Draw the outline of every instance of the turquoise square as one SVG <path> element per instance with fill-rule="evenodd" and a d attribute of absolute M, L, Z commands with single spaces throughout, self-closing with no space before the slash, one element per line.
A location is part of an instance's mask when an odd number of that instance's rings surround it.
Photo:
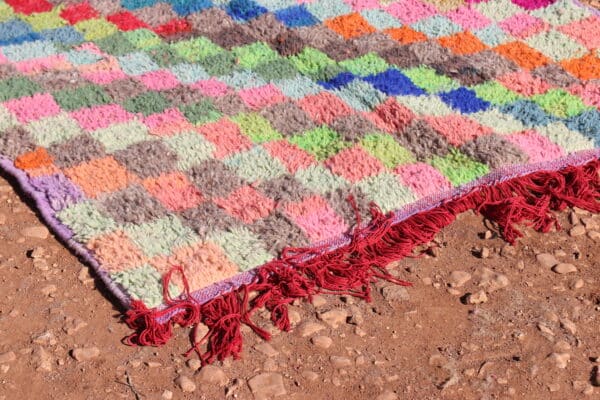
<path fill-rule="evenodd" d="M 276 159 L 260 147 L 255 147 L 248 151 L 238 153 L 225 160 L 224 163 L 235 171 L 237 175 L 241 177 L 250 183 L 272 179 L 284 175 L 287 171 L 280 161 Z"/>
<path fill-rule="evenodd" d="M 139 246 L 147 257 L 153 257 L 161 255 L 166 256 L 172 254 L 173 250 L 184 246 L 188 246 L 199 241 L 199 237 L 189 228 L 183 225 L 177 217 L 173 216 L 168 216 L 151 222 L 138 225 L 128 224 L 124 227 L 124 230 L 134 243 Z"/>
<path fill-rule="evenodd" d="M 73 238 L 80 242 L 86 243 L 93 238 L 112 231 L 116 229 L 116 224 L 114 220 L 100 212 L 97 208 L 95 204 L 90 201 L 85 201 L 70 205 L 57 213 L 58 220 L 68 227 L 73 233 Z"/>
<path fill-rule="evenodd" d="M 10 62 L 18 62 L 32 59 L 43 58 L 57 54 L 57 50 L 53 43 L 49 41 L 35 41 L 33 42 L 27 42 L 16 45 L 11 45 L 2 47 L 2 52 Z"/>
<path fill-rule="evenodd" d="M 326 19 L 332 18 L 343 15 L 347 14 L 352 13 L 352 8 L 342 0 L 315 0 L 314 2 L 306 4 L 306 8 L 311 14 L 317 18 L 322 21 Z"/>
<path fill-rule="evenodd" d="M 401 27 L 402 23 L 392 15 L 380 9 L 370 9 L 361 11 L 361 15 L 367 20 L 367 22 L 378 30 L 382 30 Z"/>
<path fill-rule="evenodd" d="M 365 178 L 358 183 L 357 185 L 370 201 L 372 201 L 380 207 L 384 213 L 400 209 L 403 206 L 416 200 L 416 198 L 409 188 L 401 184 L 398 177 L 390 173 L 382 173 L 382 174 Z"/>
<path fill-rule="evenodd" d="M 431 17 L 421 20 L 411 25 L 412 28 L 427 35 L 429 37 L 439 38 L 444 36 L 448 36 L 462 31 L 461 27 L 445 17 L 440 15 L 436 15 Z"/>
<path fill-rule="evenodd" d="M 310 95 L 313 95 L 321 92 L 323 88 L 319 85 L 310 79 L 304 76 L 299 76 L 292 79 L 286 79 L 275 81 L 274 84 L 281 90 L 284 95 L 293 99 L 298 100 Z"/>
<path fill-rule="evenodd" d="M 169 69 L 177 78 L 181 83 L 186 84 L 191 84 L 201 80 L 209 79 L 211 77 L 209 75 L 203 67 L 197 64 L 182 63 L 174 66 Z"/>
<path fill-rule="evenodd" d="M 267 245 L 245 227 L 234 227 L 226 231 L 219 231 L 212 234 L 208 239 L 219 245 L 230 260 L 231 259 L 242 271 L 246 271 L 255 268 L 264 264 L 272 259 L 274 256 L 266 251 Z"/>
<path fill-rule="evenodd" d="M 66 53 L 67 59 L 73 64 L 78 66 L 83 65 L 92 64 L 102 60 L 103 57 L 88 50 L 73 50 Z"/>
<path fill-rule="evenodd" d="M 387 95 L 375 88 L 370 83 L 355 79 L 351 83 L 333 91 L 331 91 L 353 108 L 359 111 L 369 112 L 375 107 L 385 101 Z"/>
<path fill-rule="evenodd" d="M 473 31 L 473 34 L 482 42 L 486 45 L 491 47 L 495 47 L 502 44 L 507 42 L 513 40 L 512 37 L 507 35 L 497 24 L 492 24 L 482 29 Z"/>
<path fill-rule="evenodd" d="M 260 87 L 266 85 L 266 81 L 262 79 L 259 75 L 251 71 L 244 70 L 240 71 L 235 71 L 231 74 L 220 79 L 229 86 L 239 90 L 240 89 L 246 89 Z"/>
<path fill-rule="evenodd" d="M 156 71 L 161 68 L 146 54 L 139 52 L 123 55 L 117 58 L 122 69 L 125 74 L 130 75 L 141 75 L 148 72 Z"/>

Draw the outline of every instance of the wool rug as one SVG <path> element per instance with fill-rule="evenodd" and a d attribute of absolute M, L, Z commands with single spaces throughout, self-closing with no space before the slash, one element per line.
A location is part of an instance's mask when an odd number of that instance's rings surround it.
<path fill-rule="evenodd" d="M 399 0 L 93 0 L 86 1 L 0 0 L 0 164 L 33 200 L 41 216 L 59 238 L 91 266 L 127 312 L 123 318 L 135 332 L 125 342 L 135 345 L 161 345 L 171 337 L 173 325 L 209 327 L 207 335 L 192 346 L 206 363 L 241 353 L 243 323 L 266 339 L 270 332 L 251 321 L 252 312 L 266 306 L 277 329 L 290 330 L 286 304 L 321 293 L 348 294 L 370 300 L 370 284 L 377 278 L 410 285 L 386 270 L 387 263 L 413 254 L 416 247 L 427 243 L 460 213 L 472 209 L 495 222 L 509 243 L 519 237 L 518 222 L 544 232 L 558 225 L 551 211 L 573 206 L 600 212 L 599 150 L 600 144 L 600 16 L 572 0 L 497 0 L 483 1 Z"/>

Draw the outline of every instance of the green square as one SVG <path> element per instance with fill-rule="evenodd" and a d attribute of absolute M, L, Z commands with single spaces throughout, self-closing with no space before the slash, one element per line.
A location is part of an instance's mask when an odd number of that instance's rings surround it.
<path fill-rule="evenodd" d="M 572 0 L 559 0 L 548 6 L 539 8 L 530 12 L 532 15 L 545 20 L 550 24 L 558 27 L 559 26 L 566 25 L 572 22 L 580 21 L 592 15 L 587 7 L 574 6 Z"/>
<path fill-rule="evenodd" d="M 170 106 L 170 104 L 168 100 L 158 92 L 150 91 L 141 94 L 135 97 L 131 98 L 124 102 L 123 107 L 127 110 L 133 113 L 141 113 L 147 116 L 155 113 L 159 113 Z"/>
<path fill-rule="evenodd" d="M 514 102 L 523 97 L 507 88 L 496 81 L 490 81 L 485 83 L 472 87 L 478 97 L 495 105 L 503 105 Z"/>
<path fill-rule="evenodd" d="M 348 84 L 334 91 L 336 95 L 354 109 L 358 111 L 369 112 L 374 108 L 385 101 L 388 97 L 387 95 L 375 88 L 370 84 L 359 79 L 356 79 Z"/>
<path fill-rule="evenodd" d="M 272 127 L 269 121 L 263 117 L 255 113 L 243 113 L 231 118 L 231 120 L 238 124 L 241 131 L 255 143 L 262 143 L 274 140 L 281 139 L 282 135 Z"/>
<path fill-rule="evenodd" d="M 191 245 L 199 241 L 199 237 L 189 228 L 183 225 L 177 217 L 173 216 L 169 216 L 138 225 L 128 224 L 123 229 L 136 245 L 140 247 L 145 255 L 149 257 L 153 257 L 161 255 L 166 256 L 171 255 L 174 249 Z"/>
<path fill-rule="evenodd" d="M 586 136 L 580 132 L 571 130 L 561 121 L 557 121 L 544 126 L 540 126 L 536 127 L 536 131 L 547 138 L 552 142 L 564 149 L 566 153 L 572 153 L 584 150 L 590 150 L 594 148 L 594 139 Z"/>
<path fill-rule="evenodd" d="M 391 169 L 396 167 L 398 165 L 416 161 L 412 153 L 403 147 L 389 134 L 368 134 L 361 141 L 361 145 L 372 155 L 380 160 L 386 167 Z"/>
<path fill-rule="evenodd" d="M 13 126 L 18 124 L 18 122 L 13 114 L 5 107 L 1 105 L 0 106 L 0 136 L 2 136 L 3 132 L 7 129 Z"/>
<path fill-rule="evenodd" d="M 309 47 L 306 47 L 302 52 L 297 55 L 290 58 L 290 60 L 295 66 L 298 71 L 305 75 L 307 75 L 314 79 L 321 80 L 326 80 L 330 79 L 339 73 L 343 71 L 343 70 L 335 61 L 331 59 L 325 54 Z"/>
<path fill-rule="evenodd" d="M 238 266 L 243 271 L 247 271 L 262 265 L 269 261 L 274 257 L 266 251 L 267 245 L 245 227 L 234 227 L 226 231 L 219 231 L 212 234 L 209 239 L 219 245 L 230 260 Z"/>
<path fill-rule="evenodd" d="M 55 100 L 61 107 L 67 111 L 71 111 L 83 108 L 91 107 L 97 105 L 108 104 L 112 102 L 111 97 L 105 93 L 103 89 L 99 86 L 93 84 L 73 89 L 67 89 L 52 93 Z"/>
<path fill-rule="evenodd" d="M 4 22 L 9 20 L 13 18 L 14 16 L 14 12 L 12 7 L 7 4 L 1 1 L 0 6 L 0 22 Z"/>
<path fill-rule="evenodd" d="M 211 158 L 212 155 L 216 148 L 214 144 L 205 139 L 203 136 L 196 132 L 185 132 L 164 139 L 164 141 L 177 155 L 177 165 L 180 170 L 185 171 L 202 161 Z"/>
<path fill-rule="evenodd" d="M 33 13 L 29 15 L 21 15 L 20 18 L 26 22 L 31 25 L 32 29 L 37 32 L 48 29 L 54 29 L 62 27 L 66 25 L 66 21 L 59 15 L 63 8 L 61 7 L 56 7 L 48 12 L 37 13 Z"/>
<path fill-rule="evenodd" d="M 539 105 L 544 111 L 560 118 L 565 118 L 572 117 L 581 113 L 587 108 L 580 98 L 569 93 L 562 89 L 552 89 L 543 94 L 533 96 L 531 100 Z"/>
<path fill-rule="evenodd" d="M 292 63 L 286 59 L 280 58 L 272 61 L 260 64 L 255 67 L 254 71 L 266 81 L 272 81 L 292 78 L 298 76 L 298 71 Z"/>
<path fill-rule="evenodd" d="M 196 62 L 211 56 L 215 56 L 224 52 L 224 50 L 205 37 L 198 37 L 191 39 L 177 42 L 171 45 L 177 55 L 178 55 L 187 61 Z"/>
<path fill-rule="evenodd" d="M 230 53 L 221 53 L 209 56 L 199 61 L 199 63 L 206 71 L 210 76 L 214 76 L 218 77 L 228 75 L 238 68 L 238 67 L 235 61 L 235 57 Z"/>
<path fill-rule="evenodd" d="M 451 148 L 449 153 L 443 157 L 435 156 L 430 160 L 430 164 L 441 172 L 445 176 L 446 176 L 455 187 L 472 181 L 488 173 L 489 169 L 486 165 L 478 162 L 459 152 L 457 149 Z"/>
<path fill-rule="evenodd" d="M 226 159 L 224 163 L 234 170 L 238 176 L 251 183 L 259 181 L 263 181 L 275 178 L 285 174 L 287 171 L 280 161 L 271 156 L 270 154 L 259 146 L 257 146 L 247 151 L 235 154 Z"/>
<path fill-rule="evenodd" d="M 338 133 L 324 125 L 298 135 L 294 136 L 289 139 L 290 142 L 307 151 L 316 157 L 320 161 L 324 160 L 336 154 L 343 149 L 347 147 L 345 143 Z"/>
<path fill-rule="evenodd" d="M 400 209 L 403 206 L 416 200 L 415 196 L 410 189 L 401 184 L 398 177 L 388 172 L 374 176 L 370 176 L 360 181 L 357 185 L 370 201 L 378 205 L 384 213 Z"/>
<path fill-rule="evenodd" d="M 18 98 L 22 97 L 29 96 L 42 91 L 41 87 L 36 83 L 24 77 L 18 76 L 1 81 L 0 82 L 0 103 L 14 98 Z"/>
<path fill-rule="evenodd" d="M 329 170 L 320 165 L 312 165 L 304 169 L 301 169 L 296 172 L 295 177 L 303 186 L 316 193 L 323 194 L 333 191 L 340 188 L 345 188 L 349 186 L 349 182 L 339 175 L 335 175 Z"/>
<path fill-rule="evenodd" d="M 454 114 L 456 112 L 452 109 L 436 95 L 430 95 L 426 96 L 397 96 L 396 98 L 399 103 L 410 109 L 416 114 L 420 116 L 442 116 Z"/>
<path fill-rule="evenodd" d="M 113 153 L 119 150 L 122 150 L 133 144 L 143 141 L 151 139 L 148 133 L 148 128 L 136 119 L 125 123 L 114 124 L 106 128 L 96 130 L 90 133 L 93 137 L 102 143 L 106 149 L 108 153 Z"/>
<path fill-rule="evenodd" d="M 97 236 L 116 230 L 116 225 L 114 220 L 101 213 L 93 203 L 89 201 L 84 201 L 70 205 L 57 213 L 58 220 L 68 227 L 73 232 L 74 236 L 77 241 L 85 243 Z"/>
<path fill-rule="evenodd" d="M 98 40 L 114 34 L 118 32 L 117 27 L 113 24 L 101 18 L 92 19 L 81 21 L 74 25 L 75 28 L 84 35 L 85 40 L 94 42 Z"/>
<path fill-rule="evenodd" d="M 418 66 L 420 67 L 411 68 L 403 71 L 404 74 L 417 86 L 430 93 L 434 93 L 446 91 L 457 88 L 459 87 L 458 83 L 448 77 L 439 74 L 432 68 L 425 66 Z"/>
<path fill-rule="evenodd" d="M 151 49 L 147 50 L 147 54 L 162 68 L 168 67 L 179 64 L 186 61 L 172 48 L 173 47 L 166 44 L 162 44 Z"/>
<path fill-rule="evenodd" d="M 255 42 L 245 46 L 233 48 L 232 51 L 238 62 L 238 64 L 245 68 L 252 69 L 259 64 L 275 60 L 279 58 L 278 54 L 265 44 L 261 42 Z"/>
<path fill-rule="evenodd" d="M 202 99 L 200 102 L 191 104 L 183 105 L 179 106 L 180 110 L 191 123 L 196 124 L 202 124 L 204 123 L 218 120 L 222 115 L 214 106 L 211 100 L 207 99 Z"/>
<path fill-rule="evenodd" d="M 114 56 L 120 56 L 131 53 L 136 52 L 138 49 L 128 41 L 124 37 L 124 33 L 118 32 L 114 34 L 95 41 L 95 43 L 102 51 Z"/>
<path fill-rule="evenodd" d="M 161 38 L 155 33 L 153 31 L 146 29 L 137 29 L 132 31 L 122 32 L 123 37 L 138 49 L 145 50 L 160 45 L 162 42 Z"/>
<path fill-rule="evenodd" d="M 160 306 L 164 300 L 163 293 L 162 276 L 155 268 L 147 264 L 145 264 L 139 267 L 126 269 L 118 272 L 115 272 L 110 275 L 112 280 L 124 287 L 129 295 L 134 299 L 143 301 L 146 306 L 151 308 Z M 168 289 L 172 298 L 177 297 L 181 291 L 177 286 L 171 283 Z"/>
<path fill-rule="evenodd" d="M 507 19 L 520 12 L 522 12 L 522 10 L 510 0 L 496 0 L 489 2 L 480 2 L 474 5 L 475 8 L 486 17 L 487 17 L 494 21 L 498 22 Z"/>
<path fill-rule="evenodd" d="M 502 112 L 496 108 L 476 113 L 470 115 L 470 117 L 482 125 L 488 127 L 497 133 L 508 134 L 522 131 L 527 129 L 524 125 L 510 114 Z"/>
<path fill-rule="evenodd" d="M 582 57 L 588 52 L 588 50 L 570 37 L 553 29 L 534 35 L 526 39 L 525 41 L 528 45 L 553 59 L 558 62 L 563 60 Z"/>
<path fill-rule="evenodd" d="M 44 147 L 48 147 L 53 144 L 63 142 L 82 133 L 81 129 L 75 120 L 69 117 L 69 115 L 65 113 L 54 116 L 40 119 L 40 120 L 33 121 L 26 126 L 27 131 L 32 135 L 38 145 Z"/>
<path fill-rule="evenodd" d="M 365 55 L 354 59 L 350 59 L 340 62 L 340 65 L 345 68 L 349 71 L 356 75 L 365 76 L 377 74 L 385 71 L 389 68 L 387 62 L 377 55 L 373 53 L 369 53 Z"/>

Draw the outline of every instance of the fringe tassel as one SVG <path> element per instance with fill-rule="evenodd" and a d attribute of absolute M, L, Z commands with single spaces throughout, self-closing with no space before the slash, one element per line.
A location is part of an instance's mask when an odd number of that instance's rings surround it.
<path fill-rule="evenodd" d="M 182 268 L 176 266 L 163 277 L 163 293 L 167 307 L 161 310 L 148 308 L 140 301 L 132 301 L 131 308 L 124 316 L 124 322 L 136 332 L 125 339 L 126 344 L 159 346 L 166 343 L 172 335 L 172 325 L 178 324 L 184 327 L 194 326 L 191 336 L 193 345 L 186 355 L 196 352 L 204 365 L 229 357 L 238 358 L 242 350 L 242 324 L 246 325 L 266 341 L 270 338 L 270 334 L 252 322 L 251 315 L 264 306 L 271 314 L 271 321 L 278 328 L 287 332 L 290 328 L 287 306 L 297 299 L 311 300 L 312 296 L 319 293 L 350 295 L 371 301 L 371 282 L 381 279 L 410 287 L 410 283 L 395 278 L 385 269 L 389 263 L 411 255 L 416 246 L 430 242 L 441 229 L 454 221 L 457 215 L 468 210 L 474 210 L 498 225 L 504 238 L 512 245 L 522 234 L 515 225 L 525 224 L 541 232 L 560 227 L 551 210 L 560 211 L 573 206 L 593 212 L 600 212 L 600 160 L 594 160 L 582 166 L 570 166 L 558 171 L 541 171 L 488 186 L 482 186 L 458 198 L 449 200 L 433 209 L 416 214 L 396 224 L 375 205 L 371 206 L 372 221 L 365 227 L 361 227 L 360 216 L 352 199 L 350 200 L 357 214 L 357 226 L 353 233 L 349 244 L 329 252 L 326 247 L 314 248 L 289 248 L 284 250 L 281 258 L 261 267 L 252 282 L 203 304 L 198 303 L 190 294 L 189 287 Z M 185 293 L 178 299 L 172 299 L 167 291 L 173 273 L 179 273 L 182 277 Z M 205 324 L 210 331 L 199 341 L 195 343 L 195 332 L 198 322 Z M 257 296 L 250 300 L 250 292 L 258 292 Z M 172 316 L 165 322 L 159 322 L 168 315 Z M 206 342 L 207 350 L 203 352 L 202 347 Z"/>

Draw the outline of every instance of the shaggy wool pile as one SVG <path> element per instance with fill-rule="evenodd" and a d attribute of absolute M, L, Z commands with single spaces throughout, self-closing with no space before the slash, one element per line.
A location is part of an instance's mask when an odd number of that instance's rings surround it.
<path fill-rule="evenodd" d="M 402 283 L 385 271 L 385 263 L 409 254 L 417 244 L 426 243 L 459 212 L 474 208 L 497 222 L 510 242 L 519 235 L 513 224 L 524 221 L 543 231 L 554 224 L 549 210 L 574 205 L 598 211 L 598 159 L 600 143 L 600 16 L 570 0 L 500 0 L 461 2 L 414 0 L 97 0 L 86 1 L 0 0 L 0 156 L 3 169 L 16 177 L 56 235 L 91 264 L 128 312 L 127 322 L 139 331 L 128 340 L 135 344 L 161 344 L 171 335 L 171 324 L 192 325 L 202 320 L 209 328 L 206 362 L 240 352 L 239 324 L 246 323 L 265 338 L 268 334 L 249 320 L 254 308 L 267 306 L 277 327 L 290 329 L 284 304 L 322 292 L 347 292 L 369 299 L 369 282 L 378 277 Z"/>

